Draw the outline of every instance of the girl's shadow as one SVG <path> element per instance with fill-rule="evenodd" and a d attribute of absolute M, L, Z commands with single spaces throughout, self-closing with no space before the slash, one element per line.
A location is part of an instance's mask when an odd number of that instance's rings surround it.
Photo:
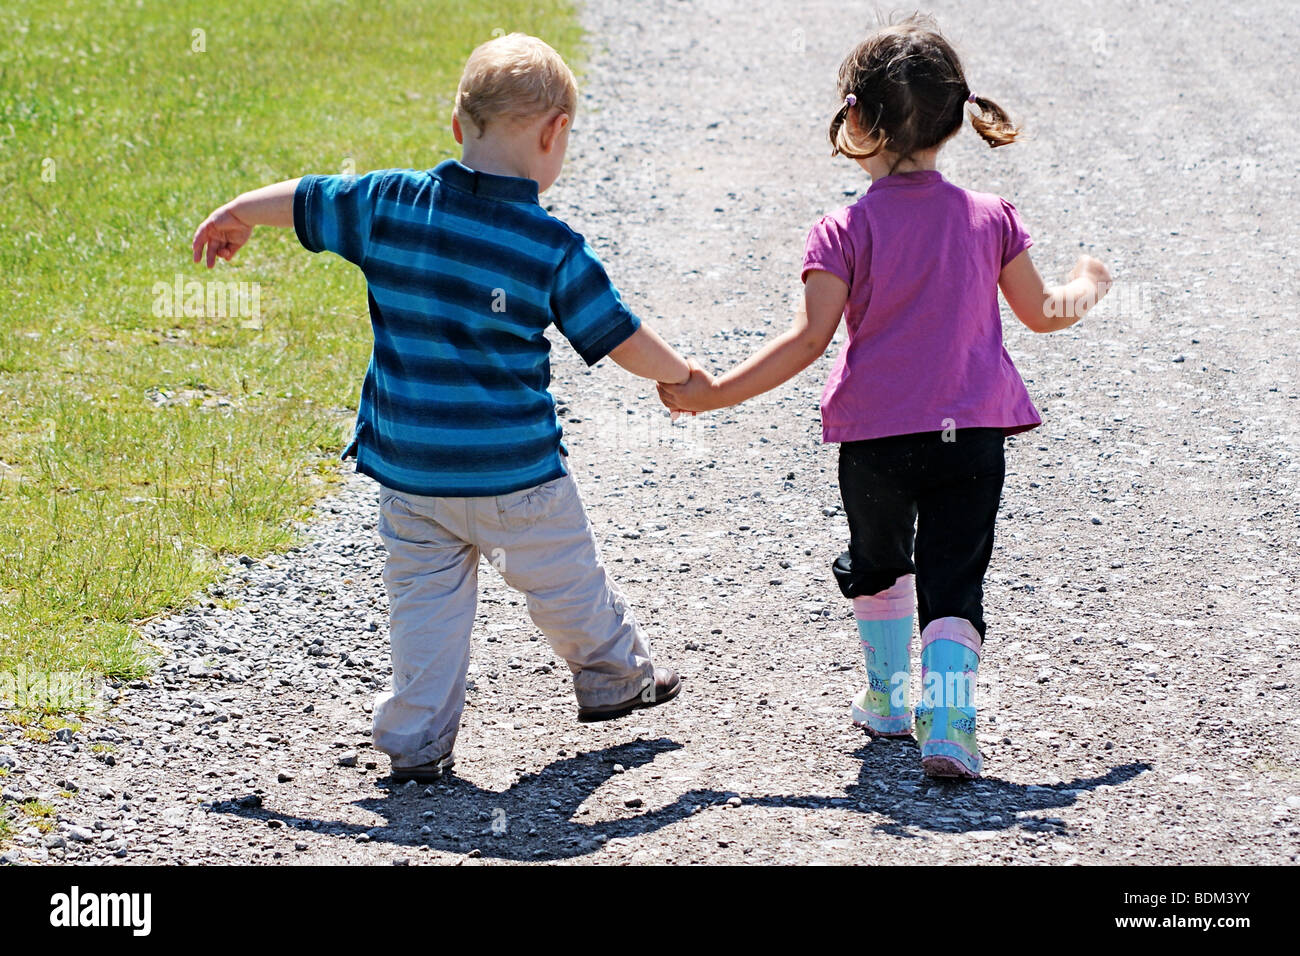
<path fill-rule="evenodd" d="M 924 838 L 924 831 L 952 833 L 1017 829 L 1065 834 L 1066 823 L 1049 812 L 1075 804 L 1079 796 L 1100 786 L 1120 786 L 1152 768 L 1147 762 L 1134 762 L 1110 768 L 1105 774 L 1048 785 L 1014 783 L 987 776 L 973 781 L 952 781 L 926 777 L 921 770 L 917 745 L 913 739 L 875 741 L 854 752 L 862 761 L 857 782 L 846 787 L 843 796 L 799 795 L 770 795 L 745 798 L 745 804 L 813 810 L 836 809 L 876 814 L 885 817 L 874 829 L 906 838 Z"/>
<path fill-rule="evenodd" d="M 989 778 L 954 785 L 922 777 L 913 742 L 880 742 L 862 747 L 854 754 L 863 760 L 857 782 L 845 788 L 843 795 L 789 794 L 747 795 L 732 791 L 697 789 L 682 794 L 666 806 L 644 811 L 632 791 L 622 798 L 627 815 L 615 820 L 586 822 L 580 808 L 594 792 L 619 772 L 616 765 L 629 769 L 650 763 L 657 755 L 682 748 L 675 741 L 661 738 L 629 743 L 559 759 L 536 774 L 525 774 L 504 791 L 487 790 L 454 775 L 434 785 L 387 786 L 387 795 L 355 801 L 356 805 L 386 818 L 384 824 L 370 826 L 284 814 L 264 807 L 258 794 L 212 804 L 209 810 L 278 823 L 289 829 L 414 847 L 518 861 L 543 861 L 575 858 L 595 852 L 610 838 L 632 838 L 649 833 L 739 796 L 743 805 L 792 809 L 853 811 L 884 816 L 875 829 L 907 838 L 923 837 L 923 831 L 952 832 L 1020 829 L 1064 832 L 1065 824 L 1049 812 L 1073 804 L 1083 791 L 1125 783 L 1150 768 L 1145 762 L 1114 767 L 1105 774 L 1050 786 L 1015 784 Z"/>

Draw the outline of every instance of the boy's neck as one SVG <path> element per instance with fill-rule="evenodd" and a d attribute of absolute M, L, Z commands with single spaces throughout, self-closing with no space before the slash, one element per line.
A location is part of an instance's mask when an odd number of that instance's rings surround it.
<path fill-rule="evenodd" d="M 525 142 L 520 142 L 521 137 L 508 135 L 509 129 L 489 130 L 485 135 L 475 138 L 466 137 L 462 145 L 462 164 L 481 173 L 520 178 L 536 179 L 529 160 L 529 151 Z"/>
<path fill-rule="evenodd" d="M 532 178 L 521 164 L 506 155 L 465 148 L 461 160 L 463 165 L 478 172 L 494 175 L 522 178 Z"/>

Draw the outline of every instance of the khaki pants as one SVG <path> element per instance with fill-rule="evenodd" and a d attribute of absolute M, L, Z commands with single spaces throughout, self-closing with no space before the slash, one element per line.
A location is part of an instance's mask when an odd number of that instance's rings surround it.
<path fill-rule="evenodd" d="M 510 585 L 525 595 L 530 617 L 571 670 L 579 706 L 602 706 L 632 699 L 654 682 L 649 643 L 601 561 L 573 476 L 565 476 L 522 491 L 495 497 L 425 497 L 380 486 L 378 531 L 388 552 L 383 574 L 390 605 L 390 634 L 393 674 L 392 691 L 376 696 L 372 742 L 402 768 L 442 758 L 453 749 L 464 704 L 480 555 L 488 559 Z"/>

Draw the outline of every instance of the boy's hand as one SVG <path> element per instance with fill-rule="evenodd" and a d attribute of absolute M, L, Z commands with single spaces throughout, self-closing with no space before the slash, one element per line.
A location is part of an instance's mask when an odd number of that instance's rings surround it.
<path fill-rule="evenodd" d="M 238 218 L 226 205 L 214 211 L 197 229 L 193 241 L 193 262 L 200 263 L 206 245 L 206 266 L 212 269 L 218 256 L 228 262 L 249 239 L 254 226 Z"/>
<path fill-rule="evenodd" d="M 722 407 L 714 390 L 714 378 L 692 359 L 687 359 L 691 374 L 685 383 L 677 384 L 659 382 L 657 386 L 660 398 L 664 405 L 674 412 L 686 411 L 694 413 Z"/>

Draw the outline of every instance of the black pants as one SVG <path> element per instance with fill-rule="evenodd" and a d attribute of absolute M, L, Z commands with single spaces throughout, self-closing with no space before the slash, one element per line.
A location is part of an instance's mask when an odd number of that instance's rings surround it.
<path fill-rule="evenodd" d="M 879 593 L 905 574 L 916 574 L 919 622 L 922 630 L 933 620 L 949 616 L 968 619 L 983 638 L 986 628 L 982 608 L 983 580 L 991 556 L 995 524 L 1005 473 L 1003 431 L 995 428 L 971 428 L 946 432 L 930 432 L 843 443 L 840 450 L 839 480 L 850 531 L 850 548 L 833 563 L 834 574 L 846 598 Z"/>

